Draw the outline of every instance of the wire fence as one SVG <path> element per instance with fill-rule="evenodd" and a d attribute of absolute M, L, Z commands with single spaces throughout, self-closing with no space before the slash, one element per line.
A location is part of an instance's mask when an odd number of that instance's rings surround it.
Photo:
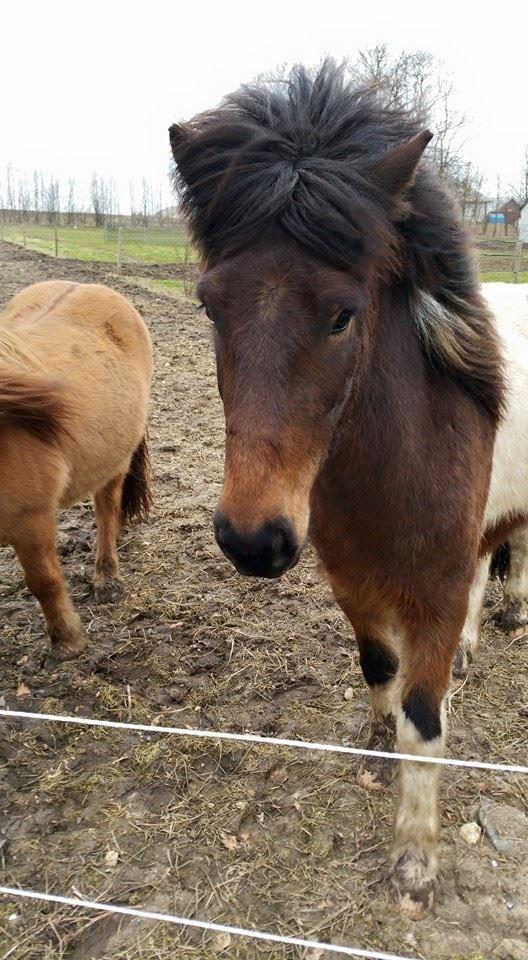
<path fill-rule="evenodd" d="M 177 727 L 104 720 L 74 716 L 36 713 L 1 708 L 0 716 L 8 717 L 114 729 L 131 730 L 153 734 L 168 734 L 176 736 L 282 747 L 312 751 L 343 754 L 356 757 L 364 757 L 468 768 L 516 774 L 528 774 L 528 765 L 506 764 L 475 760 L 466 760 L 375 750 L 344 745 L 265 736 L 248 733 L 239 733 L 195 728 Z"/>
<path fill-rule="evenodd" d="M 112 264 L 118 271 L 125 264 L 168 266 L 180 262 L 185 256 L 189 262 L 196 258 L 188 242 L 183 225 L 178 220 L 162 225 L 151 225 L 145 226 L 130 224 L 126 225 L 106 224 L 99 226 L 60 225 L 0 222 L 0 239 L 42 253 L 62 259 L 70 259 Z"/>
<path fill-rule="evenodd" d="M 521 242 L 517 237 L 506 237 L 480 236 L 477 240 L 477 251 L 482 280 L 486 281 L 519 282 L 528 282 L 528 245 Z"/>
<path fill-rule="evenodd" d="M 282 747 L 304 750 L 388 759 L 396 761 L 408 761 L 517 774 L 528 774 L 528 765 L 493 763 L 487 761 L 419 756 L 410 754 L 384 752 L 341 745 L 262 736 L 257 734 L 175 727 L 128 722 L 102 720 L 95 718 L 37 713 L 26 711 L 0 709 L 0 715 L 6 718 L 45 722 L 55 722 L 80 726 L 132 731 L 153 734 L 167 734 L 185 737 Z M 125 905 L 86 900 L 80 894 L 73 897 L 14 887 L 0 886 L 0 895 L 50 903 L 112 914 L 116 914 L 192 928 L 288 946 L 293 946 L 312 951 L 319 957 L 323 953 L 364 958 L 368 960 L 414 960 L 407 956 L 291 936 L 287 936 L 274 933 L 130 907 Z"/>
<path fill-rule="evenodd" d="M 112 221 L 100 226 L 86 225 L 14 223 L 0 221 L 0 239 L 42 253 L 60 258 L 107 263 L 118 273 L 125 272 L 129 275 L 140 275 L 145 266 L 152 277 L 154 271 L 160 284 L 170 283 L 176 266 L 189 267 L 189 275 L 198 256 L 188 241 L 183 223 L 175 220 L 157 224 L 150 223 L 142 225 L 122 218 L 122 222 Z M 518 237 L 511 235 L 505 236 L 491 232 L 475 234 L 474 239 L 482 281 L 517 282 L 528 282 L 528 244 L 522 244 Z M 188 296 L 192 289 L 192 283 L 184 291 Z"/>

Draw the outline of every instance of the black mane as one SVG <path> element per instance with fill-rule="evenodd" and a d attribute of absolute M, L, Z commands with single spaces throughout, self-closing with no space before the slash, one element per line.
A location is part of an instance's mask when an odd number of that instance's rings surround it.
<path fill-rule="evenodd" d="M 343 69 L 327 60 L 314 77 L 303 67 L 295 67 L 286 82 L 268 86 L 245 86 L 225 99 L 218 109 L 198 116 L 189 124 L 171 127 L 171 141 L 179 162 L 174 177 L 195 241 L 207 259 L 243 248 L 269 227 L 278 225 L 312 253 L 341 268 L 350 267 L 370 247 L 388 252 L 396 242 L 390 222 L 395 202 L 372 176 L 373 163 L 389 149 L 416 135 L 423 126 L 407 113 L 387 109 L 379 92 L 369 87 L 354 88 L 344 80 Z"/>
<path fill-rule="evenodd" d="M 286 81 L 271 85 L 246 86 L 225 98 L 219 108 L 199 115 L 189 123 L 170 127 L 171 144 L 177 163 L 173 176 L 194 241 L 208 263 L 237 252 L 272 230 L 282 229 L 313 255 L 340 269 L 350 269 L 365 257 L 373 257 L 382 269 L 400 278 L 406 288 L 417 328 L 430 361 L 452 372 L 497 418 L 501 401 L 500 363 L 489 318 L 479 293 L 469 245 L 448 189 L 428 162 L 422 161 L 406 197 L 392 195 L 376 175 L 376 165 L 384 154 L 418 134 L 424 125 L 414 114 L 389 107 L 379 86 L 355 87 L 345 79 L 343 69 L 328 59 L 314 75 L 302 67 L 295 67 Z"/>

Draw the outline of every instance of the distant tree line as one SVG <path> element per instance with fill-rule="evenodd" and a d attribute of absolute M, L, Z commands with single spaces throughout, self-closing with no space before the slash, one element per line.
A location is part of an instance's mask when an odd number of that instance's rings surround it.
<path fill-rule="evenodd" d="M 121 216 L 127 216 L 137 225 L 148 225 L 154 222 L 164 222 L 167 218 L 162 189 L 155 191 L 144 177 L 138 187 L 130 183 L 129 188 L 130 205 L 128 210 L 121 211 L 117 183 L 113 178 L 107 179 L 95 173 L 92 177 L 87 192 L 79 192 L 75 178 L 69 178 L 66 184 L 54 176 L 45 177 L 35 169 L 31 177 L 17 174 L 9 163 L 0 177 L 0 219 L 6 221 L 72 225 L 92 222 L 97 226 L 110 225 Z"/>
<path fill-rule="evenodd" d="M 453 81 L 440 61 L 426 51 L 409 51 L 394 55 L 386 44 L 378 44 L 345 61 L 345 68 L 353 82 L 374 85 L 384 91 L 389 105 L 409 110 L 424 123 L 429 124 L 435 135 L 428 149 L 428 156 L 458 196 L 464 215 L 469 219 L 480 219 L 489 204 L 485 194 L 484 177 L 478 167 L 464 156 L 464 133 L 467 121 L 465 115 L 456 107 Z M 110 223 L 125 214 L 137 225 L 146 225 L 167 220 L 161 188 L 156 192 L 144 177 L 139 186 L 129 185 L 129 210 L 121 211 L 116 181 L 94 174 L 84 198 L 79 195 L 75 179 L 69 178 L 66 186 L 53 176 L 45 177 L 36 170 L 30 178 L 17 176 L 9 164 L 0 182 L 0 217 L 6 219 L 50 223 L 69 223 L 86 222 L 87 217 L 98 226 Z M 508 195 L 522 203 L 528 199 L 528 149 L 527 145 L 518 184 L 508 186 Z M 286 83 L 289 70 L 284 63 L 268 73 L 259 75 L 256 80 L 273 85 Z M 500 191 L 497 186 L 497 203 Z"/>

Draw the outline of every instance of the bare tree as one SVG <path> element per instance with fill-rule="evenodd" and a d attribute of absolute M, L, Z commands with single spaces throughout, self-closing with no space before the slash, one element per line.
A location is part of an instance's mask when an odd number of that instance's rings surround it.
<path fill-rule="evenodd" d="M 149 221 L 154 213 L 154 205 L 152 189 L 144 177 L 142 180 L 142 189 L 141 212 L 142 221 L 144 226 L 148 226 Z"/>
<path fill-rule="evenodd" d="M 74 178 L 68 178 L 68 190 L 66 206 L 66 222 L 71 225 L 75 222 L 76 204 L 76 195 L 75 197 L 76 182 Z"/>
<path fill-rule="evenodd" d="M 528 144 L 525 149 L 523 161 L 519 181 L 517 186 L 512 186 L 509 188 L 512 196 L 522 205 L 528 201 Z"/>
<path fill-rule="evenodd" d="M 460 135 L 466 121 L 465 116 L 454 105 L 454 91 L 452 79 L 443 66 L 432 54 L 422 50 L 406 52 L 393 56 L 386 44 L 379 44 L 374 47 L 359 52 L 357 59 L 347 61 L 348 72 L 356 82 L 378 84 L 385 92 L 390 106 L 409 110 L 420 120 L 431 125 L 435 135 L 428 152 L 442 176 L 450 179 L 451 169 L 459 164 L 462 145 Z"/>
<path fill-rule="evenodd" d="M 40 180 L 38 171 L 34 169 L 33 176 L 33 185 L 32 189 L 33 193 L 33 198 L 32 203 L 34 220 L 37 224 L 40 220 L 41 202 Z"/>
<path fill-rule="evenodd" d="M 6 184 L 5 205 L 7 212 L 8 218 L 12 220 L 15 218 L 16 206 L 13 169 L 11 164 L 8 164 L 6 170 Z"/>
<path fill-rule="evenodd" d="M 461 190 L 466 202 L 479 200 L 483 177 L 475 166 L 464 161 L 462 135 L 466 117 L 455 107 L 453 82 L 443 65 L 430 53 L 420 50 L 403 52 L 395 56 L 386 44 L 381 43 L 360 51 L 355 58 L 348 59 L 345 63 L 347 73 L 356 84 L 367 84 L 376 86 L 383 92 L 389 107 L 409 110 L 420 121 L 431 126 L 435 134 L 427 152 L 429 157 L 437 167 L 441 176 L 451 183 L 457 193 Z M 280 65 L 269 73 L 258 76 L 256 81 L 267 82 L 271 87 L 285 82 L 289 71 L 286 65 Z"/>
<path fill-rule="evenodd" d="M 25 179 L 19 179 L 18 184 L 18 191 L 17 206 L 21 221 L 28 222 L 30 217 L 32 202 L 31 189 L 28 183 Z"/>
<path fill-rule="evenodd" d="M 111 213 L 111 196 L 109 187 L 103 178 L 94 173 L 90 185 L 90 201 L 95 217 L 95 222 L 96 226 L 102 226 L 107 215 Z"/>
<path fill-rule="evenodd" d="M 47 181 L 40 177 L 40 185 L 41 207 L 46 216 L 48 223 L 54 223 L 58 221 L 60 214 L 60 185 L 58 179 L 51 175 Z"/>
<path fill-rule="evenodd" d="M 521 176 L 520 189 L 519 193 L 521 199 L 523 203 L 528 201 L 528 144 L 525 149 L 524 160 Z"/>

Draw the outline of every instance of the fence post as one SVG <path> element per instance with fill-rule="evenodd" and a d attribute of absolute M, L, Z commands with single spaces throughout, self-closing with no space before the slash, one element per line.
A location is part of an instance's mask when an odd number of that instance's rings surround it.
<path fill-rule="evenodd" d="M 58 258 L 58 228 L 55 224 L 54 231 L 54 252 L 55 258 Z"/>
<path fill-rule="evenodd" d="M 522 251 L 522 239 L 517 239 L 515 243 L 514 260 L 513 268 L 514 278 L 514 282 L 517 283 L 519 282 L 519 275 L 521 271 Z"/>
<path fill-rule="evenodd" d="M 0 223 L 0 240 L 3 241 L 4 237 L 4 225 L 2 220 Z"/>
<path fill-rule="evenodd" d="M 122 264 L 122 228 L 121 225 L 118 229 L 117 255 L 117 271 L 120 272 Z"/>
<path fill-rule="evenodd" d="M 108 238 L 108 226 L 106 218 L 104 221 L 104 242 L 107 242 Z"/>
<path fill-rule="evenodd" d="M 26 233 L 24 229 L 23 234 L 23 246 L 25 249 L 27 245 L 26 240 Z"/>

